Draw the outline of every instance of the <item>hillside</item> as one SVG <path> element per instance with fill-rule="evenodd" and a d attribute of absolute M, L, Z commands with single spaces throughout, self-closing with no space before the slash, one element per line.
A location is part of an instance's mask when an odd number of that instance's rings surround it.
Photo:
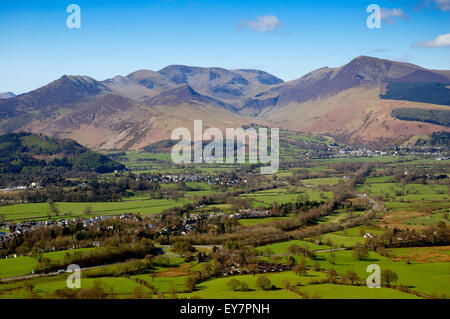
<path fill-rule="evenodd" d="M 408 108 L 434 110 L 444 113 L 448 112 L 449 89 L 450 77 L 447 72 L 428 70 L 415 65 L 367 57 L 359 57 L 339 68 L 323 68 L 312 72 L 297 80 L 288 82 L 279 89 L 278 103 L 262 110 L 258 117 L 283 127 L 302 132 L 330 135 L 341 141 L 363 144 L 376 141 L 393 140 L 420 134 L 430 135 L 434 132 L 449 130 L 439 122 L 408 121 L 392 116 L 393 109 Z"/>
<path fill-rule="evenodd" d="M 226 107 L 225 103 L 219 100 L 206 96 L 200 94 L 187 84 L 182 84 L 174 88 L 166 90 L 154 96 L 143 101 L 143 104 L 150 106 L 158 105 L 161 106 L 177 106 L 185 103 L 202 105 L 206 105 L 208 104 L 222 107 Z"/>
<path fill-rule="evenodd" d="M 45 120 L 30 123 L 24 126 L 25 130 L 37 133 L 41 133 L 62 138 L 71 138 L 76 140 L 82 144 L 91 148 L 130 148 L 147 134 L 152 128 L 157 114 L 149 108 L 144 106 L 133 100 L 116 94 L 98 95 L 95 99 L 81 105 L 75 110 L 67 112 L 59 116 L 51 117 Z"/>
<path fill-rule="evenodd" d="M 14 173 L 12 174 L 48 172 L 53 170 L 64 169 L 68 171 L 81 172 L 91 172 L 104 173 L 124 169 L 123 165 L 104 156 L 96 153 L 84 147 L 72 140 L 64 139 L 62 140 L 34 134 L 26 133 L 20 133 L 16 134 L 9 134 L 0 136 L 0 174 Z"/>
<path fill-rule="evenodd" d="M 27 93 L 23 94 L 7 99 L 0 99 L 0 133 L 7 133 L 18 130 L 30 123 L 39 123 L 40 121 L 55 117 L 64 112 L 69 112 L 90 101 L 103 93 L 111 91 L 108 88 L 99 82 L 87 76 L 67 76 L 65 75 L 47 85 Z"/>
<path fill-rule="evenodd" d="M 338 68 L 331 68 L 325 67 L 312 72 L 296 80 L 287 83 L 281 91 L 278 105 L 280 106 L 295 102 L 300 103 L 313 99 L 329 97 L 349 89 L 362 86 L 376 86 L 396 83 L 396 86 L 389 86 L 385 97 L 390 97 L 393 93 L 389 93 L 393 88 L 398 96 L 402 90 L 408 90 L 414 83 L 419 84 L 428 84 L 428 89 L 430 89 L 432 83 L 450 83 L 450 76 L 442 74 L 432 70 L 428 70 L 412 64 L 398 62 L 364 56 L 352 60 L 350 63 Z M 433 102 L 428 99 L 422 99 L 418 97 L 413 100 L 419 102 Z M 409 87 L 400 87 L 404 83 L 408 83 Z M 404 95 L 408 96 L 412 93 L 408 91 Z M 408 100 L 403 97 L 402 100 Z"/>

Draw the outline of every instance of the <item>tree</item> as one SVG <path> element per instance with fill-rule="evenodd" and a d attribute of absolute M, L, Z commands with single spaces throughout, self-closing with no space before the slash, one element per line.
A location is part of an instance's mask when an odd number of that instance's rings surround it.
<path fill-rule="evenodd" d="M 238 291 L 239 290 L 241 286 L 241 282 L 239 280 L 232 278 L 234 279 L 229 280 L 227 284 L 227 285 L 230 289 L 234 291 Z"/>
<path fill-rule="evenodd" d="M 291 268 L 297 264 L 297 263 L 294 257 L 292 256 L 288 256 L 286 262 L 286 266 L 290 268 Z"/>
<path fill-rule="evenodd" d="M 84 211 L 85 216 L 86 215 L 90 215 L 93 214 L 92 206 L 87 206 Z"/>
<path fill-rule="evenodd" d="M 114 287 L 111 287 L 109 291 L 109 295 L 110 299 L 114 299 Z"/>
<path fill-rule="evenodd" d="M 303 193 L 301 194 L 299 194 L 297 198 L 297 202 L 305 202 L 309 201 L 309 196 L 307 194 Z"/>
<path fill-rule="evenodd" d="M 169 292 L 170 292 L 170 299 L 178 299 L 177 296 L 177 292 L 175 288 L 173 287 L 172 287 Z"/>
<path fill-rule="evenodd" d="M 272 286 L 271 282 L 269 278 L 265 276 L 261 276 L 257 278 L 256 283 L 256 287 L 259 289 L 265 290 L 269 290 L 273 287 Z"/>
<path fill-rule="evenodd" d="M 318 271 L 320 270 L 320 266 L 319 262 L 316 261 L 313 266 L 312 269 L 314 271 Z"/>
<path fill-rule="evenodd" d="M 172 250 L 175 252 L 182 254 L 188 252 L 192 252 L 194 251 L 194 247 L 192 245 L 189 241 L 181 240 L 179 240 L 172 245 Z"/>
<path fill-rule="evenodd" d="M 215 261 L 214 266 L 214 270 L 213 270 L 215 274 L 218 274 L 222 272 L 222 270 L 224 267 L 221 261 Z"/>
<path fill-rule="evenodd" d="M 398 279 L 398 275 L 393 271 L 389 269 L 385 269 L 381 271 L 381 278 L 382 282 L 386 284 L 386 286 L 390 287 L 390 284 L 397 281 Z"/>
<path fill-rule="evenodd" d="M 52 199 L 49 199 L 48 202 L 51 214 L 53 214 L 55 216 L 59 216 L 60 213 L 59 212 L 54 203 Z"/>
<path fill-rule="evenodd" d="M 333 250 L 332 252 L 331 250 L 330 254 L 329 263 L 333 265 L 336 264 L 336 256 Z"/>
<path fill-rule="evenodd" d="M 268 248 L 266 249 L 265 249 L 263 253 L 266 258 L 267 256 L 270 260 L 271 256 L 275 253 L 274 252 L 272 249 Z"/>
<path fill-rule="evenodd" d="M 292 270 L 298 275 L 300 276 L 305 274 L 307 273 L 307 269 L 306 264 L 301 262 L 301 263 L 297 264 L 299 265 L 294 266 Z"/>
<path fill-rule="evenodd" d="M 334 283 L 336 281 L 337 277 L 337 272 L 332 268 L 331 268 L 327 270 L 327 278 L 330 283 Z"/>
<path fill-rule="evenodd" d="M 106 297 L 108 295 L 104 292 L 103 287 L 103 285 L 101 281 L 102 280 L 95 280 L 92 288 L 82 289 L 80 290 L 80 294 L 81 294 L 80 298 L 85 299 L 102 299 Z"/>
<path fill-rule="evenodd" d="M 248 291 L 250 290 L 247 283 L 243 281 L 239 283 L 241 283 L 241 285 L 240 290 L 243 291 Z"/>
<path fill-rule="evenodd" d="M 293 244 L 294 245 L 290 245 L 287 250 L 290 254 L 297 255 L 301 254 L 301 252 L 302 248 L 299 245 Z"/>
<path fill-rule="evenodd" d="M 146 263 L 149 263 L 147 264 L 152 265 L 153 261 L 155 258 L 155 256 L 151 254 L 147 254 L 144 259 Z"/>
<path fill-rule="evenodd" d="M 202 278 L 208 278 L 212 275 L 213 269 L 212 265 L 209 263 L 204 263 L 203 265 L 202 263 L 201 270 Z"/>
<path fill-rule="evenodd" d="M 350 270 L 347 270 L 344 276 L 344 279 L 351 282 L 352 285 L 360 280 L 358 276 L 354 270 L 352 269 L 348 269 Z"/>
<path fill-rule="evenodd" d="M 353 256 L 358 260 L 366 260 L 369 256 L 369 252 L 367 248 L 368 247 L 363 246 L 358 244 L 358 245 L 355 246 L 353 252 Z"/>
<path fill-rule="evenodd" d="M 248 267 L 248 268 L 249 273 L 253 274 L 253 276 L 257 275 L 255 274 L 258 273 L 259 269 L 259 266 L 256 264 L 250 264 Z"/>
<path fill-rule="evenodd" d="M 36 293 L 34 289 L 34 285 L 30 284 L 26 284 L 25 287 L 25 291 L 26 291 L 28 295 L 27 298 L 30 299 L 40 299 L 41 297 Z"/>
<path fill-rule="evenodd" d="M 195 286 L 198 280 L 198 277 L 194 276 L 190 276 L 186 279 L 185 284 L 185 286 L 188 292 L 192 292 L 195 288 Z"/>
<path fill-rule="evenodd" d="M 247 261 L 245 256 L 244 252 L 241 251 L 239 254 L 239 262 L 241 266 L 242 264 L 242 266 L 246 264 Z"/>
<path fill-rule="evenodd" d="M 277 265 L 278 265 L 281 259 L 282 259 L 281 256 L 275 256 L 274 255 L 273 260 L 276 266 Z"/>
<path fill-rule="evenodd" d="M 140 286 L 136 286 L 133 291 L 132 297 L 135 299 L 142 299 L 144 296 L 142 289 Z"/>
<path fill-rule="evenodd" d="M 200 250 L 197 254 L 197 259 L 198 263 L 203 262 L 206 258 L 206 256 L 204 252 L 203 254 Z"/>

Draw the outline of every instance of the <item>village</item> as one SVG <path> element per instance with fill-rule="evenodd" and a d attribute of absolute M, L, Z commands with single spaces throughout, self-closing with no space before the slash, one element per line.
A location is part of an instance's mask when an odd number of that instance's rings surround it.
<path fill-rule="evenodd" d="M 8 240 L 12 239 L 16 236 L 20 236 L 29 231 L 34 230 L 40 227 L 49 227 L 56 226 L 64 228 L 72 226 L 80 223 L 83 228 L 97 227 L 97 230 L 114 230 L 111 226 L 105 227 L 100 224 L 101 222 L 116 218 L 123 220 L 132 220 L 143 221 L 139 215 L 134 215 L 130 213 L 126 213 L 118 215 L 97 216 L 81 219 L 77 217 L 69 219 L 64 219 L 40 221 L 25 221 L 16 223 L 6 222 L 0 222 L 0 229 L 6 230 L 0 233 L 0 242 L 4 242 Z M 148 217 L 151 222 L 146 225 L 147 229 L 154 231 L 160 235 L 171 235 L 173 236 L 186 235 L 191 232 L 196 231 L 195 224 L 202 220 L 210 220 L 219 218 L 236 219 L 254 219 L 278 216 L 270 210 L 242 209 L 239 212 L 231 214 L 220 212 L 214 212 L 207 215 L 201 214 L 192 214 L 182 218 L 180 226 L 173 226 L 169 228 L 160 224 L 161 216 L 156 215 Z"/>

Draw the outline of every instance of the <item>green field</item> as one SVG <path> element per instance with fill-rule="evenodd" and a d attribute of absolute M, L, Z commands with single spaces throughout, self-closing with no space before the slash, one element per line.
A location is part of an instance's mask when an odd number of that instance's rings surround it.
<path fill-rule="evenodd" d="M 298 288 L 300 291 L 305 292 L 312 296 L 316 295 L 323 299 L 420 299 L 419 297 L 393 289 L 385 288 L 373 288 L 371 289 L 366 286 L 355 286 L 332 284 L 320 284 L 318 285 L 310 285 Z"/>
<path fill-rule="evenodd" d="M 166 199 L 151 199 L 138 197 L 133 199 L 129 198 L 127 200 L 114 202 L 54 202 L 61 216 L 72 217 L 79 216 L 87 217 L 85 210 L 90 207 L 94 215 L 119 215 L 125 213 L 139 213 L 143 215 L 157 214 L 168 208 L 176 206 L 182 206 L 190 201 L 186 199 L 181 199 L 177 201 Z M 49 203 L 33 203 L 31 204 L 19 204 L 0 207 L 0 216 L 2 216 L 7 220 L 43 219 L 47 219 L 50 214 Z"/>
<path fill-rule="evenodd" d="M 344 179 L 342 178 L 331 177 L 329 178 L 320 178 L 301 180 L 301 181 L 303 184 L 313 186 L 311 187 L 316 187 L 324 185 L 326 186 L 337 185 L 340 181 L 344 181 Z"/>
<path fill-rule="evenodd" d="M 362 211 L 354 212 L 349 212 L 337 211 L 327 216 L 323 216 L 323 217 L 317 219 L 318 224 L 338 223 L 342 220 L 351 216 L 362 215 L 367 212 Z"/>
<path fill-rule="evenodd" d="M 369 233 L 378 236 L 388 229 L 412 229 L 420 231 L 439 222 L 449 223 L 450 204 L 448 179 L 436 174 L 447 174 L 449 162 L 414 156 L 391 156 L 307 161 L 303 157 L 307 151 L 286 143 L 283 147 L 282 159 L 291 162 L 273 176 L 257 176 L 238 170 L 232 173 L 241 178 L 248 178 L 248 183 L 231 187 L 211 186 L 204 182 L 171 183 L 160 185 L 161 192 L 182 191 L 185 196 L 179 200 L 151 199 L 148 191 L 127 190 L 131 196 L 116 202 L 55 202 L 59 217 L 52 214 L 52 218 L 90 217 L 100 215 L 119 215 L 124 213 L 157 214 L 166 209 L 191 203 L 195 204 L 188 214 L 207 214 L 213 211 L 231 213 L 246 208 L 309 201 L 325 202 L 333 199 L 333 193 L 347 196 L 339 202 L 331 203 L 334 209 L 303 211 L 288 211 L 288 216 L 238 220 L 239 225 L 228 228 L 224 218 L 210 223 L 201 218 L 199 224 L 193 224 L 199 232 L 180 235 L 183 216 L 178 211 L 167 215 L 164 223 L 177 225 L 167 239 L 146 229 L 147 218 L 140 222 L 114 221 L 126 225 L 126 235 L 114 233 L 114 241 L 142 236 L 153 239 L 170 263 L 155 263 L 153 269 L 137 270 L 135 260 L 83 270 L 82 288 L 92 287 L 97 280 L 101 281 L 106 292 L 113 292 L 113 298 L 131 298 L 137 286 L 145 293 L 150 293 L 148 286 L 153 286 L 153 298 L 161 297 L 161 292 L 166 297 L 218 299 L 300 299 L 301 295 L 285 288 L 286 281 L 312 298 L 337 299 L 407 299 L 420 297 L 391 288 L 369 289 L 364 283 L 369 274 L 366 270 L 368 265 L 375 264 L 398 273 L 398 284 L 406 286 L 425 297 L 450 296 L 450 246 L 387 248 L 381 254 L 371 251 L 367 260 L 356 260 L 351 249 L 358 243 L 365 244 L 364 234 Z M 273 289 L 266 291 L 256 288 L 256 280 L 262 274 L 229 276 L 225 273 L 235 264 L 244 262 L 233 257 L 245 258 L 250 265 L 258 258 L 260 262 L 285 263 L 291 254 L 287 250 L 293 244 L 315 252 L 315 256 L 307 257 L 308 272 L 300 277 L 292 271 L 264 273 L 273 283 Z M 133 173 L 154 172 L 165 174 L 212 174 L 238 168 L 237 165 L 220 164 L 176 166 L 169 162 L 170 153 L 128 152 L 119 158 Z M 30 283 L 41 297 L 65 286 L 68 273 L 0 283 L 0 298 L 26 298 Z M 30 219 L 45 220 L 51 215 L 49 203 L 0 206 L 0 218 L 7 221 L 18 221 Z M 368 211 L 354 211 L 350 203 L 356 195 L 364 193 L 381 204 L 374 219 L 363 225 L 332 232 L 340 227 L 332 227 Z M 186 281 L 189 277 L 200 273 L 205 262 L 215 265 L 217 255 L 209 255 L 212 245 L 233 247 L 236 242 L 241 250 L 225 250 L 221 253 L 233 255 L 220 259 L 224 272 L 216 277 L 198 282 L 193 292 L 187 293 Z M 0 279 L 31 274 L 37 263 L 37 258 L 21 256 L 16 258 L 0 259 Z M 355 271 L 361 279 L 360 286 L 350 286 L 339 280 L 334 284 L 321 282 L 329 268 L 336 269 L 340 278 L 350 269 Z M 276 222 L 290 219 L 317 212 L 323 216 L 289 228 L 277 227 Z M 283 137 L 298 142 L 328 144 L 330 139 L 283 132 Z M 209 202 L 221 204 L 205 205 L 195 201 L 204 196 L 225 193 L 238 192 L 240 200 L 233 202 L 230 198 L 212 197 Z M 178 240 L 189 240 L 197 250 L 186 256 L 171 247 Z M 227 284 L 233 278 L 248 284 L 249 291 L 233 291 Z M 70 250 L 45 253 L 43 257 L 61 261 Z M 310 238 L 293 241 L 302 229 L 311 229 Z M 405 173 L 417 170 L 422 170 L 416 178 L 405 181 Z M 95 233 L 91 236 L 102 244 L 108 241 Z M 371 168 L 363 175 L 357 176 L 366 166 Z M 361 182 L 350 192 L 354 180 Z M 74 232 L 65 239 L 79 238 Z M 295 255 L 295 259 L 298 263 L 304 256 Z M 288 238 L 286 242 L 276 242 L 281 238 Z M 274 243 L 255 247 L 259 243 Z M 271 187 L 261 191 L 253 190 Z"/>
<path fill-rule="evenodd" d="M 449 217 L 449 209 L 446 209 L 445 212 L 439 212 L 433 213 L 427 216 L 412 218 L 405 221 L 405 224 L 411 225 L 430 226 L 437 223 L 443 221 L 441 222 L 449 223 L 450 221 L 448 215 Z"/>
<path fill-rule="evenodd" d="M 240 219 L 239 222 L 242 226 L 247 226 L 263 224 L 267 224 L 271 222 L 283 220 L 288 220 L 292 218 L 293 217 L 286 216 L 288 217 L 270 217 L 262 218 L 244 219 Z"/>
<path fill-rule="evenodd" d="M 83 278 L 81 281 L 81 288 L 91 288 L 96 281 L 100 281 L 105 292 L 109 294 L 113 293 L 115 298 L 126 298 L 133 294 L 133 292 L 136 287 L 140 287 L 143 293 L 148 293 L 149 289 L 135 282 L 131 279 L 125 278 L 106 277 L 102 278 Z M 34 286 L 34 291 L 40 295 L 53 292 L 56 290 L 66 288 L 67 286 L 65 278 L 63 279 L 46 278 L 41 280 L 41 282 L 36 282 Z M 4 295 L 0 295 L 3 298 L 24 298 L 24 290 L 18 290 Z"/>
<path fill-rule="evenodd" d="M 18 276 L 31 274 L 33 269 L 37 264 L 37 259 L 32 257 L 24 256 L 14 258 L 0 259 L 0 278 L 6 278 Z M 77 249 L 60 251 L 45 253 L 42 256 L 51 260 L 62 260 L 67 253 L 72 253 L 76 251 L 88 251 L 96 248 L 80 248 L 82 249 Z"/>
<path fill-rule="evenodd" d="M 287 254 L 288 252 L 288 248 L 292 245 L 297 245 L 301 247 L 306 248 L 309 250 L 320 250 L 332 248 L 332 247 L 325 245 L 318 245 L 314 243 L 306 241 L 298 240 L 293 240 L 285 242 L 284 242 L 267 245 L 261 246 L 256 247 L 259 251 L 263 251 L 266 249 L 271 249 L 274 253 L 275 254 Z"/>
<path fill-rule="evenodd" d="M 234 298 L 245 299 L 297 299 L 301 297 L 289 291 L 284 288 L 284 282 L 287 281 L 294 285 L 298 283 L 305 284 L 312 279 L 321 279 L 325 277 L 324 273 L 310 271 L 306 276 L 298 276 L 289 271 L 287 272 L 267 274 L 267 276 L 276 289 L 269 291 L 258 290 L 255 285 L 258 276 L 246 275 L 240 275 L 227 278 L 222 278 L 212 279 L 199 284 L 194 292 L 187 294 L 183 294 L 180 296 L 188 298 L 194 296 L 198 296 L 202 298 L 223 299 L 236 299 Z M 228 282 L 231 278 L 246 282 L 251 291 L 240 292 L 236 292 L 232 290 L 227 286 Z"/>
<path fill-rule="evenodd" d="M 426 199 L 427 201 L 434 200 L 447 200 L 448 198 L 449 187 L 445 185 L 434 185 L 412 184 L 407 184 L 403 188 L 401 184 L 395 183 L 389 183 L 376 183 L 368 184 L 370 191 L 369 196 L 384 196 L 388 193 L 388 196 L 400 201 L 420 201 Z M 395 195 L 398 194 L 403 194 L 401 195 Z"/>
<path fill-rule="evenodd" d="M 333 246 L 340 247 L 352 247 L 356 245 L 358 243 L 363 244 L 365 243 L 365 239 L 361 236 L 349 236 L 341 235 L 334 233 L 329 233 L 322 236 L 321 235 L 321 239 L 323 242 L 327 242 L 329 240 L 332 242 Z"/>
<path fill-rule="evenodd" d="M 195 296 L 203 298 L 227 299 L 240 298 L 256 299 L 279 298 L 300 298 L 296 294 L 284 289 L 284 281 L 288 281 L 293 285 L 302 284 L 297 288 L 313 296 L 324 298 L 387 298 L 414 298 L 415 296 L 392 289 L 370 289 L 364 286 L 349 286 L 329 284 L 309 284 L 310 279 L 321 279 L 325 278 L 325 273 L 308 271 L 308 276 L 298 276 L 289 271 L 280 273 L 271 273 L 267 274 L 276 290 L 264 291 L 256 289 L 255 284 L 256 276 L 249 275 L 233 276 L 232 278 L 244 281 L 249 285 L 250 291 L 240 292 L 231 291 L 226 284 L 231 277 L 216 278 L 200 283 L 193 293 L 185 293 L 185 285 L 186 276 L 168 277 L 157 275 L 153 278 L 148 274 L 131 276 L 130 278 L 101 277 L 106 292 L 113 288 L 115 298 L 124 298 L 133 293 L 134 288 L 138 285 L 133 279 L 143 279 L 153 286 L 157 290 L 166 294 L 176 292 L 180 298 L 189 298 Z M 363 280 L 369 275 L 366 271 L 368 264 L 377 264 L 383 269 L 391 269 L 398 274 L 400 284 L 405 285 L 419 292 L 430 295 L 450 294 L 450 274 L 447 262 L 428 262 L 424 263 L 414 262 L 410 264 L 394 261 L 390 258 L 371 252 L 368 260 L 358 261 L 352 255 L 352 251 L 335 251 L 336 263 L 332 265 L 328 261 L 330 252 L 317 252 L 317 260 L 310 260 L 306 263 L 310 266 L 317 261 L 323 269 L 334 268 L 341 276 L 349 269 L 354 269 Z M 36 260 L 27 256 L 0 260 L 2 278 L 21 275 L 30 273 L 30 269 L 35 265 Z M 30 280 L 33 284 L 37 293 L 41 294 L 65 287 L 65 282 L 60 276 L 53 277 L 43 277 Z M 314 250 L 326 249 L 330 247 L 303 241 L 294 240 L 286 242 L 257 247 L 260 251 L 269 248 L 276 254 L 285 254 L 289 246 L 294 244 Z M 1 291 L 15 288 L 10 291 L 0 294 L 1 298 L 20 298 L 24 293 L 21 285 L 8 283 L 2 285 Z M 426 248 L 403 248 L 390 250 L 393 256 L 417 253 L 425 253 L 430 250 Z M 65 251 L 44 254 L 53 260 L 64 258 Z M 82 287 L 91 287 L 96 279 L 85 277 L 82 281 Z M 358 228 L 348 231 L 348 236 L 358 233 Z M 196 264 L 190 271 L 195 271 L 200 269 L 201 264 Z M 156 273 L 164 272 L 167 268 L 159 268 Z M 450 254 L 448 248 L 443 254 Z M 146 288 L 142 286 L 142 291 L 147 292 Z M 119 267 L 119 265 L 106 267 Z"/>
<path fill-rule="evenodd" d="M 169 293 L 175 290 L 177 293 L 181 293 L 185 291 L 185 282 L 188 276 L 166 277 L 161 277 L 155 276 L 152 280 L 151 275 L 145 274 L 143 275 L 138 275 L 130 277 L 133 279 L 137 278 L 145 280 L 147 282 L 156 290 L 160 291 L 164 293 Z"/>
<path fill-rule="evenodd" d="M 384 231 L 384 230 L 376 227 L 360 226 L 355 227 L 339 231 L 328 233 L 321 236 L 322 243 L 330 239 L 334 247 L 354 247 L 357 243 L 364 244 L 366 240 L 361 234 L 361 232 L 365 233 L 370 233 L 374 235 L 381 235 Z"/>
<path fill-rule="evenodd" d="M 369 274 L 366 271 L 367 266 L 371 264 L 377 264 L 383 269 L 390 269 L 396 272 L 399 278 L 399 283 L 406 285 L 417 291 L 430 295 L 435 294 L 450 294 L 450 273 L 448 263 L 443 262 L 431 263 L 425 263 L 409 264 L 402 262 L 396 262 L 389 258 L 385 257 L 373 252 L 370 253 L 368 260 L 360 261 L 356 260 L 352 255 L 352 251 L 335 251 L 336 259 L 336 265 L 331 265 L 328 260 L 331 253 L 317 253 L 321 267 L 326 269 L 333 268 L 340 274 L 344 274 L 346 270 L 353 269 L 362 278 L 367 278 Z"/>
<path fill-rule="evenodd" d="M 34 258 L 25 256 L 21 257 L 4 259 L 0 259 L 0 278 L 6 278 L 18 276 L 22 275 L 31 274 L 32 269 L 36 266 L 37 262 Z"/>
<path fill-rule="evenodd" d="M 299 201 L 299 195 L 307 196 L 305 197 L 311 201 L 324 201 L 333 197 L 332 192 L 324 192 L 319 190 L 307 188 L 298 188 L 296 193 L 292 193 L 286 189 L 282 188 L 273 189 L 265 190 L 247 194 L 240 195 L 240 197 L 251 200 L 254 207 L 257 207 L 263 205 L 268 205 L 272 204 L 276 202 L 280 204 L 287 203 L 293 203 Z"/>

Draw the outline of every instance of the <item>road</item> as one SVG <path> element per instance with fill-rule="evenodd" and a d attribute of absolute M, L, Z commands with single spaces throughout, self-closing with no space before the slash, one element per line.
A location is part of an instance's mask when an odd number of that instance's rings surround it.
<path fill-rule="evenodd" d="M 358 197 L 360 197 L 368 199 L 372 206 L 372 209 L 377 212 L 378 210 L 379 212 L 379 206 L 377 202 L 369 197 L 365 194 L 357 194 Z"/>

